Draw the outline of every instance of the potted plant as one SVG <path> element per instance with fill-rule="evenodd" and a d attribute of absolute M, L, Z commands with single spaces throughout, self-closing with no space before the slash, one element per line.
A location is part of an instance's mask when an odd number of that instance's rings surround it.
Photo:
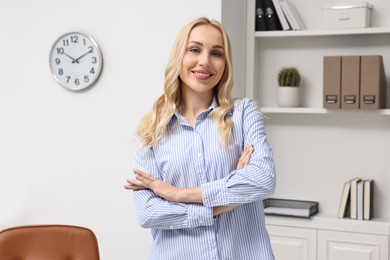
<path fill-rule="evenodd" d="M 301 81 L 301 77 L 299 71 L 294 67 L 285 67 L 280 70 L 278 74 L 278 85 L 279 85 L 277 93 L 277 104 L 281 107 L 298 107 L 300 104 L 300 92 L 299 86 Z"/>

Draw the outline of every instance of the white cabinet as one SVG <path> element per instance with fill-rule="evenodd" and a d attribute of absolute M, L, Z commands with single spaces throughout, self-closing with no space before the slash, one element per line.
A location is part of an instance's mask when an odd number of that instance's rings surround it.
<path fill-rule="evenodd" d="M 319 230 L 318 233 L 318 260 L 344 260 L 348 259 L 359 260 L 388 260 L 388 236 L 374 235 L 355 233 L 331 231 Z"/>
<path fill-rule="evenodd" d="M 269 233 L 274 254 L 277 260 L 311 260 L 316 259 L 316 230 L 314 229 L 296 228 L 268 225 L 267 229 Z"/>
<path fill-rule="evenodd" d="M 305 219 L 282 217 L 266 216 L 266 226 L 269 233 L 274 254 L 277 260 L 350 260 L 389 260 L 389 246 L 390 224 L 386 222 L 374 221 L 361 221 L 346 219 L 341 219 L 315 216 L 309 219 Z"/>
<path fill-rule="evenodd" d="M 361 233 L 345 232 L 308 228 L 295 228 L 284 226 L 267 225 L 267 229 L 269 233 L 274 254 L 277 260 L 349 260 L 389 260 L 389 254 L 388 249 L 389 237 L 386 235 L 376 235 Z"/>

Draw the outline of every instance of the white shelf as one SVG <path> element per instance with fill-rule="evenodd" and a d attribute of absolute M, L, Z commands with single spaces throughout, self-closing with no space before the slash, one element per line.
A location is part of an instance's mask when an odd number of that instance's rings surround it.
<path fill-rule="evenodd" d="M 296 31 L 298 30 L 290 31 L 267 31 L 255 32 L 255 38 L 276 37 L 274 38 L 281 37 L 307 37 L 330 36 L 357 35 L 380 34 L 390 34 L 390 27 L 382 27 L 380 28 L 374 28 L 352 29 L 325 30 L 302 30 Z"/>
<path fill-rule="evenodd" d="M 307 108 L 303 107 L 293 108 L 269 107 L 262 107 L 261 112 L 265 114 L 360 114 L 383 115 L 390 115 L 390 109 L 367 110 L 355 110 L 337 109 L 331 110 L 320 108 Z"/>

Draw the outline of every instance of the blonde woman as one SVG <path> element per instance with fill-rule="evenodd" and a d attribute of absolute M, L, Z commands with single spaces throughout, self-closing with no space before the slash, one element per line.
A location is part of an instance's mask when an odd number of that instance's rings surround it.
<path fill-rule="evenodd" d="M 257 259 L 266 260 L 274 259 L 268 235 L 265 226 L 262 200 L 273 193 L 275 188 L 275 170 L 272 152 L 264 130 L 263 118 L 256 104 L 250 99 L 232 99 L 232 61 L 230 41 L 223 27 L 219 22 L 205 18 L 199 18 L 186 25 L 177 36 L 165 73 L 164 92 L 155 102 L 153 108 L 140 122 L 137 131 L 141 146 L 137 150 L 134 156 L 134 167 L 135 179 L 128 179 L 125 188 L 134 191 L 139 221 L 142 227 L 152 229 L 153 242 L 148 259 L 155 260 L 191 259 L 198 260 L 224 259 L 243 260 Z"/>

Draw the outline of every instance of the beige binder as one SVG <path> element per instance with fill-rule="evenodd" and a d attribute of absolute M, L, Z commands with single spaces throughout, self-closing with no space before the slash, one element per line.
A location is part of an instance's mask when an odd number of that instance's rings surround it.
<path fill-rule="evenodd" d="M 386 91 L 387 85 L 382 56 L 380 55 L 369 55 L 365 56 L 361 56 L 361 62 L 360 95 L 360 109 L 375 109 L 386 108 Z"/>
<path fill-rule="evenodd" d="M 341 56 L 324 56 L 323 61 L 323 108 L 330 109 L 340 109 L 341 105 L 340 99 L 341 95 Z"/>
<path fill-rule="evenodd" d="M 359 106 L 360 96 L 360 56 L 342 56 L 342 63 L 341 92 L 342 99 L 341 102 L 341 109 L 359 109 L 360 105 Z"/>

